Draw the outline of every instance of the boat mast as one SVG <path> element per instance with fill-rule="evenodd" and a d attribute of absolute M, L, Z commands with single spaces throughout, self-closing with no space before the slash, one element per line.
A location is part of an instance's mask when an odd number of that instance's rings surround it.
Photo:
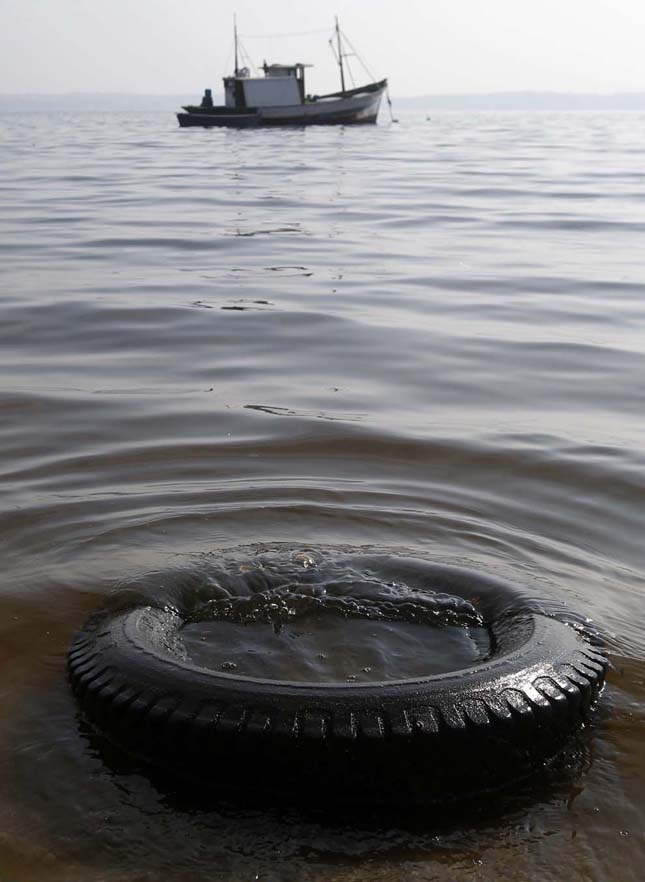
<path fill-rule="evenodd" d="M 339 27 L 338 16 L 335 16 L 335 26 L 338 49 L 338 61 L 340 70 L 341 84 L 341 90 L 344 95 L 345 92 L 345 84 L 343 62 L 343 57 L 340 28 Z"/>
<path fill-rule="evenodd" d="M 237 28 L 236 15 L 234 12 L 234 58 L 235 56 L 234 65 L 234 74 L 236 78 L 238 75 L 238 37 Z"/>

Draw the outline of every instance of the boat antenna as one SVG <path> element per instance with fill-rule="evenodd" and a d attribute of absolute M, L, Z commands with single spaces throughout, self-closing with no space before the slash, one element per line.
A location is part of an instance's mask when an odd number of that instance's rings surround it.
<path fill-rule="evenodd" d="M 238 74 L 238 37 L 236 16 L 234 12 L 234 53 L 235 57 L 234 62 L 235 65 L 234 70 L 234 74 L 237 78 Z"/>
<path fill-rule="evenodd" d="M 341 38 L 341 34 L 339 26 L 338 16 L 335 16 L 335 27 L 338 49 L 338 61 L 340 70 L 341 84 L 341 90 L 344 95 L 345 92 L 345 83 L 343 63 L 343 56 Z"/>

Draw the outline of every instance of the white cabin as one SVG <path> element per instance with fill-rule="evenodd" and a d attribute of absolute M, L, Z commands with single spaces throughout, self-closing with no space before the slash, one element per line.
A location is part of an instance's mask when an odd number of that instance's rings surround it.
<path fill-rule="evenodd" d="M 242 107 L 261 108 L 295 106 L 303 104 L 305 100 L 304 69 L 310 66 L 300 63 L 292 65 L 275 64 L 269 65 L 263 64 L 264 77 L 250 77 L 247 68 L 237 70 L 235 76 L 224 78 L 225 107 Z"/>

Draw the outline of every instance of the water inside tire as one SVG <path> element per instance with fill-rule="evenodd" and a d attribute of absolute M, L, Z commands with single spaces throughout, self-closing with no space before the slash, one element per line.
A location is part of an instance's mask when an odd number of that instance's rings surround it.
<path fill-rule="evenodd" d="M 370 682 L 413 678 L 467 668 L 486 657 L 490 650 L 489 632 L 485 627 L 435 626 L 403 621 L 388 621 L 312 614 L 277 627 L 267 622 L 204 621 L 188 623 L 180 632 L 186 652 L 193 663 L 206 668 L 238 675 L 280 681 L 301 681 L 313 683 L 333 683 Z"/>

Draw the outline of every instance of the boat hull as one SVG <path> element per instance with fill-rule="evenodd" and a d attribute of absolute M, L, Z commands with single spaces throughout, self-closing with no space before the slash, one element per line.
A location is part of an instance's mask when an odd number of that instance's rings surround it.
<path fill-rule="evenodd" d="M 329 125 L 375 124 L 385 86 L 383 88 L 363 94 L 331 99 L 323 98 L 298 105 L 261 108 L 249 108 L 247 112 L 233 111 L 224 107 L 215 107 L 209 110 L 202 109 L 178 113 L 177 116 L 180 127 L 233 127 L 238 128 L 280 126 Z"/>

